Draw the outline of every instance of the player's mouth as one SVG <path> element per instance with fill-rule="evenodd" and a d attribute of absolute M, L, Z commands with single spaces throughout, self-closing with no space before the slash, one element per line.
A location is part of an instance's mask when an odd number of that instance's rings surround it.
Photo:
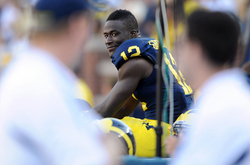
<path fill-rule="evenodd" d="M 118 47 L 114 46 L 109 46 L 111 47 L 107 47 L 108 51 L 111 52 L 113 51 Z"/>

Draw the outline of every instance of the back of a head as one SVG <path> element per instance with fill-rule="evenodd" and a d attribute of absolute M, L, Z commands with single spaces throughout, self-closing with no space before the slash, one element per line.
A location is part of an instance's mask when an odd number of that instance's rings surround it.
<path fill-rule="evenodd" d="M 135 17 L 130 11 L 126 10 L 118 9 L 120 10 L 116 10 L 110 14 L 106 21 L 106 22 L 109 21 L 123 21 L 125 26 L 130 30 L 136 30 L 138 33 L 138 23 Z"/>
<path fill-rule="evenodd" d="M 89 11 L 90 5 L 88 1 L 89 0 L 39 0 L 36 5 L 35 8 L 35 13 L 37 25 L 35 30 L 46 30 L 50 28 L 54 28 L 57 27 L 58 29 L 58 25 L 62 26 L 67 23 L 67 19 L 74 14 L 82 13 L 88 11 Z"/>
<path fill-rule="evenodd" d="M 225 13 L 219 12 L 213 12 L 202 10 L 197 10 L 190 15 L 187 22 L 188 27 L 187 36 L 190 40 L 195 41 L 200 43 L 207 59 L 215 65 L 219 65 L 220 66 L 226 63 L 232 64 L 235 58 L 237 51 L 238 41 L 240 32 L 240 28 L 238 22 L 234 18 L 229 15 Z"/>

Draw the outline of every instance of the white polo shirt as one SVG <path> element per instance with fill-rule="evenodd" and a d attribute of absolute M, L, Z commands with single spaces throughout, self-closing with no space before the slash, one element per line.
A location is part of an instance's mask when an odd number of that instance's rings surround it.
<path fill-rule="evenodd" d="M 98 118 L 96 114 L 88 114 L 88 118 L 80 114 L 82 111 L 90 109 L 87 104 L 79 104 L 75 98 L 74 94 L 76 85 L 76 78 L 74 74 L 56 58 L 47 52 L 31 46 L 6 68 L 0 79 L 0 164 L 7 165 L 21 164 L 26 165 L 30 164 L 35 165 L 39 164 L 54 165 L 103 164 L 107 163 L 108 156 L 101 141 L 102 135 L 92 123 L 94 119 Z"/>
<path fill-rule="evenodd" d="M 233 69 L 231 70 L 223 71 L 211 77 L 201 89 L 201 94 L 198 100 L 195 108 L 198 112 L 196 120 L 193 122 L 194 124 L 185 137 L 177 150 L 176 155 L 173 160 L 172 164 L 177 165 L 227 165 L 231 164 L 250 165 L 250 87 L 241 71 L 237 69 Z"/>

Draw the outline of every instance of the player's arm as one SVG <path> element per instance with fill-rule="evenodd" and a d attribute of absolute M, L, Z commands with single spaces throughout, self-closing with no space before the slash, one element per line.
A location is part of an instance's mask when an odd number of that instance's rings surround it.
<path fill-rule="evenodd" d="M 113 117 L 120 119 L 121 119 L 126 116 L 129 116 L 134 110 L 138 105 L 141 102 L 135 99 L 131 96 L 129 98 L 122 107 Z"/>
<path fill-rule="evenodd" d="M 132 58 L 125 63 L 123 64 L 118 73 L 118 80 L 117 82 L 103 103 L 96 107 L 94 109 L 104 117 L 110 117 L 115 115 L 122 107 L 135 90 L 140 80 L 144 79 L 150 75 L 153 69 L 153 65 L 145 59 L 143 58 Z"/>

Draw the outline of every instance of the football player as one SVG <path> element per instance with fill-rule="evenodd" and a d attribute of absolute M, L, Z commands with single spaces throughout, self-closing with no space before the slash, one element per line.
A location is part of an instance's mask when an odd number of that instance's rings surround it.
<path fill-rule="evenodd" d="M 156 57 L 159 45 L 157 40 L 150 38 L 140 38 L 140 34 L 137 21 L 133 14 L 126 10 L 117 10 L 110 14 L 106 21 L 104 31 L 105 43 L 109 53 L 109 55 L 118 71 L 118 80 L 117 82 L 105 100 L 98 106 L 93 108 L 104 117 L 115 117 L 121 119 L 131 128 L 136 140 L 136 156 L 147 157 L 155 157 L 156 141 L 156 136 L 154 128 L 157 124 L 156 115 L 156 68 L 154 67 L 156 63 Z M 164 60 L 174 77 L 174 121 L 185 110 L 187 110 L 193 99 L 191 87 L 185 83 L 185 80 L 182 76 L 181 72 L 176 68 L 176 64 L 174 59 L 167 49 L 164 55 Z M 141 120 L 133 117 L 128 117 L 134 110 L 140 101 L 145 112 L 145 119 Z M 163 122 L 164 137 L 169 134 L 169 125 Z M 163 84 L 162 92 L 166 92 L 166 86 Z M 163 105 L 164 103 L 168 100 L 163 100 Z M 167 110 L 169 111 L 169 106 Z"/>

